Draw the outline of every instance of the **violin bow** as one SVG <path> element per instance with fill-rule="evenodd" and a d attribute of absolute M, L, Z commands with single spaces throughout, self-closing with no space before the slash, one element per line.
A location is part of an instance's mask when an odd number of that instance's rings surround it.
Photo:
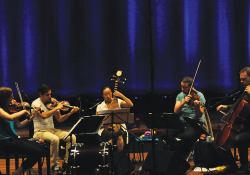
<path fill-rule="evenodd" d="M 196 70 L 195 77 L 194 75 L 193 81 L 190 88 L 189 92 L 189 96 L 190 95 L 194 82 L 198 71 L 200 66 L 200 64 L 202 60 L 202 57 L 199 62 L 198 66 Z"/>
<path fill-rule="evenodd" d="M 16 88 L 21 102 L 21 104 L 23 108 L 24 110 L 25 108 L 23 104 L 23 100 L 20 92 L 19 87 L 17 82 L 15 82 Z"/>

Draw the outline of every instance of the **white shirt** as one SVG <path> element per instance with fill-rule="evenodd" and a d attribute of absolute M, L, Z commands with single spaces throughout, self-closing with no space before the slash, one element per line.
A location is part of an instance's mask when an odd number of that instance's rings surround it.
<path fill-rule="evenodd" d="M 108 110 L 108 106 L 106 104 L 104 100 L 102 103 L 97 106 L 96 110 L 97 114 L 98 112 L 104 110 Z M 117 98 L 118 102 L 119 109 L 120 107 L 121 109 L 121 105 L 120 105 L 122 101 L 121 99 Z M 98 132 L 98 135 L 102 136 L 101 135 L 101 134 L 104 129 L 105 128 L 101 128 Z M 124 128 L 126 128 L 126 124 L 124 123 L 125 124 L 120 124 L 122 125 L 122 129 L 125 130 Z"/>
<path fill-rule="evenodd" d="M 33 121 L 34 123 L 34 131 L 44 130 L 49 129 L 54 129 L 53 115 L 45 119 L 41 117 L 37 114 L 34 117 Z M 31 107 L 39 107 L 45 112 L 49 111 L 45 105 L 41 102 L 40 98 L 37 98 L 34 102 L 33 100 Z"/>

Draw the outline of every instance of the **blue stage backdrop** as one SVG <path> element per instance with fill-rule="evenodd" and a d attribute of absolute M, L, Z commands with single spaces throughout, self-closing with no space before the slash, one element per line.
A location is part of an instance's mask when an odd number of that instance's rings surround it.
<path fill-rule="evenodd" d="M 158 95 L 169 95 L 180 91 L 180 81 L 185 76 L 194 76 L 199 61 L 202 57 L 202 62 L 195 81 L 194 87 L 202 92 L 229 93 L 236 92 L 240 88 L 238 71 L 250 64 L 250 0 L 188 0 L 0 0 L 0 85 L 15 88 L 14 82 L 18 82 L 20 89 L 24 90 L 31 98 L 35 98 L 38 85 L 44 83 L 51 85 L 53 93 L 66 97 L 74 95 L 100 97 L 100 88 L 105 85 L 115 86 L 110 80 L 112 75 L 118 70 L 124 71 L 122 77 L 127 78 L 127 82 L 119 87 L 120 91 L 129 96 L 140 96 L 149 94 Z"/>

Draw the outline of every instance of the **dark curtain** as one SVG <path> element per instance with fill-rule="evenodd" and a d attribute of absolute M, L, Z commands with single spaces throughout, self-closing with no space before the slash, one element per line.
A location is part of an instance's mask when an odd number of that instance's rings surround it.
<path fill-rule="evenodd" d="M 185 76 L 194 76 L 196 69 L 201 58 L 203 58 L 194 84 L 195 88 L 203 92 L 224 93 L 231 93 L 236 91 L 240 88 L 238 71 L 249 65 L 249 45 L 250 41 L 249 28 L 249 14 L 250 1 L 246 0 L 0 0 L 0 85 L 15 88 L 14 82 L 18 82 L 20 89 L 24 90 L 31 98 L 37 97 L 37 89 L 40 84 L 45 83 L 51 86 L 53 93 L 66 97 L 77 95 L 96 97 L 100 97 L 100 88 L 105 85 L 114 86 L 114 82 L 109 81 L 118 69 L 123 71 L 122 77 L 127 78 L 126 84 L 120 84 L 118 90 L 129 96 L 140 96 L 149 94 L 158 95 L 169 95 L 180 91 L 180 81 Z"/>

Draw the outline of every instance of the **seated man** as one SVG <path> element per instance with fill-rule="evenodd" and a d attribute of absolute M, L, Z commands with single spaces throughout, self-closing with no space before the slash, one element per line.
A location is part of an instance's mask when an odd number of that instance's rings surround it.
<path fill-rule="evenodd" d="M 198 122 L 202 125 L 204 122 L 204 108 L 205 100 L 204 95 L 200 92 L 196 90 L 192 89 L 192 91 L 195 91 L 200 98 L 198 102 L 198 100 L 194 100 L 192 105 L 190 102 L 192 97 L 189 93 L 193 79 L 194 78 L 188 77 L 184 77 L 181 82 L 181 84 L 182 92 L 177 95 L 174 109 L 174 113 L 177 114 L 180 119 L 183 123 L 185 127 L 185 129 L 169 129 L 168 132 L 168 136 L 167 134 L 167 130 L 165 129 L 161 134 L 163 139 L 169 144 L 171 149 L 180 153 L 183 158 L 186 159 L 188 158 L 193 148 L 196 141 L 199 137 L 199 133 L 198 133 L 182 118 L 185 117 L 191 117 L 194 121 Z M 179 143 L 178 141 L 179 138 Z"/>
<path fill-rule="evenodd" d="M 54 109 L 50 110 L 45 106 L 46 103 L 51 101 L 51 89 L 48 85 L 43 84 L 39 86 L 38 91 L 40 97 L 38 98 L 34 101 L 33 102 L 31 106 L 34 107 L 41 107 L 41 108 L 44 112 L 41 113 L 39 112 L 35 115 L 33 120 L 34 124 L 34 138 L 39 138 L 50 143 L 51 147 L 52 170 L 53 173 L 60 173 L 61 171 L 59 167 L 59 141 L 61 140 L 65 142 L 66 142 L 66 150 L 63 164 L 62 168 L 62 172 L 68 169 L 68 163 L 69 151 L 68 151 L 71 146 L 71 144 L 75 144 L 76 142 L 76 138 L 73 134 L 71 139 L 69 135 L 65 140 L 63 139 L 68 133 L 68 132 L 57 129 L 54 128 L 53 116 L 55 116 L 56 120 L 60 123 L 64 121 L 70 116 L 79 110 L 79 108 L 78 107 L 74 107 L 70 112 L 64 115 L 60 115 L 60 109 L 64 108 L 63 107 L 62 103 L 59 103 Z"/>
<path fill-rule="evenodd" d="M 113 138 L 112 137 L 112 133 L 108 128 L 107 126 L 103 126 L 98 132 L 98 133 L 101 137 L 100 140 L 104 142 L 106 142 L 112 139 L 116 138 L 117 138 L 117 147 L 118 151 L 123 149 L 124 143 L 122 135 L 123 134 L 123 130 L 118 130 L 120 131 L 113 132 Z M 111 87 L 106 86 L 102 88 L 101 89 L 102 96 L 104 99 L 104 101 L 100 104 L 97 106 L 96 113 L 98 116 L 98 112 L 102 110 L 106 110 L 111 109 L 112 96 L 112 92 L 110 88 Z M 117 98 L 119 108 L 129 108 L 133 106 L 133 104 L 131 100 L 126 97 L 121 93 L 117 91 L 116 91 L 113 93 L 115 97 L 119 97 L 123 99 L 124 100 L 118 99 Z M 122 129 L 126 128 L 126 125 L 124 124 L 121 125 L 124 126 L 120 128 Z"/>

